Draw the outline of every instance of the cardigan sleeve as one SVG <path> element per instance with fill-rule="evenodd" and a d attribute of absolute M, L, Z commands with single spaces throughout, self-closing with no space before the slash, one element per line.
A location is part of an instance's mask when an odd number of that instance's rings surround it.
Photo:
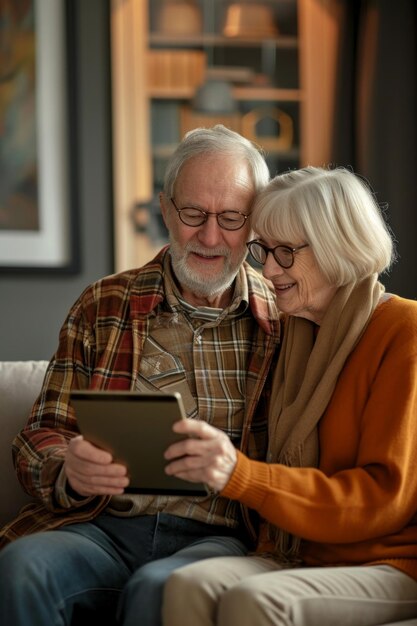
<path fill-rule="evenodd" d="M 388 303 L 378 313 L 347 362 L 319 427 L 320 455 L 319 467 L 290 467 L 253 461 L 239 453 L 234 473 L 220 495 L 237 500 L 254 509 L 266 520 L 303 539 L 317 542 L 344 543 L 360 542 L 400 532 L 416 515 L 417 503 L 417 469 L 416 465 L 417 431 L 417 305 L 388 307 Z"/>

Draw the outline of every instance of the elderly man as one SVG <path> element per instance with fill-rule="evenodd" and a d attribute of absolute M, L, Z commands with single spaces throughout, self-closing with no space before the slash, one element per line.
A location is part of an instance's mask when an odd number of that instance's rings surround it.
<path fill-rule="evenodd" d="M 265 406 L 269 391 L 267 376 L 279 339 L 278 317 L 273 295 L 261 276 L 244 262 L 251 227 L 250 213 L 255 194 L 269 181 L 268 167 L 256 147 L 239 135 L 219 125 L 211 129 L 196 129 L 185 136 L 168 164 L 160 205 L 171 242 L 147 266 L 107 277 L 88 287 L 71 309 L 61 331 L 58 348 L 48 368 L 44 384 L 25 429 L 16 438 L 13 448 L 18 477 L 27 491 L 39 502 L 1 530 L 0 542 L 7 545 L 0 553 L 0 622 L 21 626 L 63 625 L 93 616 L 103 624 L 113 623 L 117 611 L 118 623 L 128 626 L 159 623 L 161 588 L 169 573 L 180 566 L 209 556 L 245 554 L 254 535 L 247 510 L 213 493 L 203 497 L 147 496 L 124 492 L 129 483 L 125 467 L 81 437 L 68 399 L 72 389 L 141 390 L 180 391 L 188 418 L 202 419 L 228 434 L 236 446 L 254 459 L 264 459 L 266 444 Z"/>

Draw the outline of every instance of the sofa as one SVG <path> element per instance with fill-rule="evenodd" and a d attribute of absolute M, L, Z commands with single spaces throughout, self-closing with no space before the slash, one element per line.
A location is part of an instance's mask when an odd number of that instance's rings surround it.
<path fill-rule="evenodd" d="M 0 527 L 13 518 L 24 504 L 30 501 L 30 497 L 23 491 L 16 477 L 12 462 L 11 443 L 16 434 L 26 422 L 32 406 L 40 390 L 48 363 L 42 360 L 32 361 L 0 361 L 0 427 L 1 431 L 0 442 L 0 474 L 1 478 L 0 487 Z M 412 619 L 399 622 L 390 626 L 417 626 L 417 619 Z"/>
<path fill-rule="evenodd" d="M 15 516 L 21 507 L 31 499 L 23 491 L 16 477 L 12 462 L 11 443 L 14 437 L 26 422 L 33 404 L 41 388 L 48 361 L 0 361 L 0 474 L 1 478 L 0 489 L 0 527 Z"/>

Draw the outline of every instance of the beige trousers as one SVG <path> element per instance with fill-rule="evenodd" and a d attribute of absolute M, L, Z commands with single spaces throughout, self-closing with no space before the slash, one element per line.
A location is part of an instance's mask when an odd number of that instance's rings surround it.
<path fill-rule="evenodd" d="M 379 566 L 281 569 L 272 559 L 252 556 L 248 557 L 225 557 L 213 558 L 184 567 L 174 572 L 166 584 L 163 606 L 163 626 L 379 626 L 388 624 L 392 626 L 398 622 L 404 626 L 417 626 L 417 581 L 392 567 L 383 565 Z"/>

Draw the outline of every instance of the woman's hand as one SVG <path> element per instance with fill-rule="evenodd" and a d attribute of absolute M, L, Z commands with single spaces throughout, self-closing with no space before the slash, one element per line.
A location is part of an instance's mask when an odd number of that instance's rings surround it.
<path fill-rule="evenodd" d="M 187 419 L 174 423 L 173 430 L 177 433 L 188 436 L 183 440 L 171 445 L 166 451 L 164 456 L 170 463 L 166 466 L 165 470 L 168 475 L 173 475 L 191 482 L 203 482 L 211 489 L 217 492 L 221 491 L 228 482 L 237 462 L 237 456 L 235 448 L 227 435 L 222 431 L 202 421 Z"/>
<path fill-rule="evenodd" d="M 113 495 L 122 494 L 129 481 L 126 475 L 126 466 L 114 462 L 110 453 L 99 448 L 86 441 L 81 435 L 75 437 L 70 440 L 67 450 L 64 465 L 64 469 L 69 485 L 74 491 L 82 496 L 109 495 Z"/>

